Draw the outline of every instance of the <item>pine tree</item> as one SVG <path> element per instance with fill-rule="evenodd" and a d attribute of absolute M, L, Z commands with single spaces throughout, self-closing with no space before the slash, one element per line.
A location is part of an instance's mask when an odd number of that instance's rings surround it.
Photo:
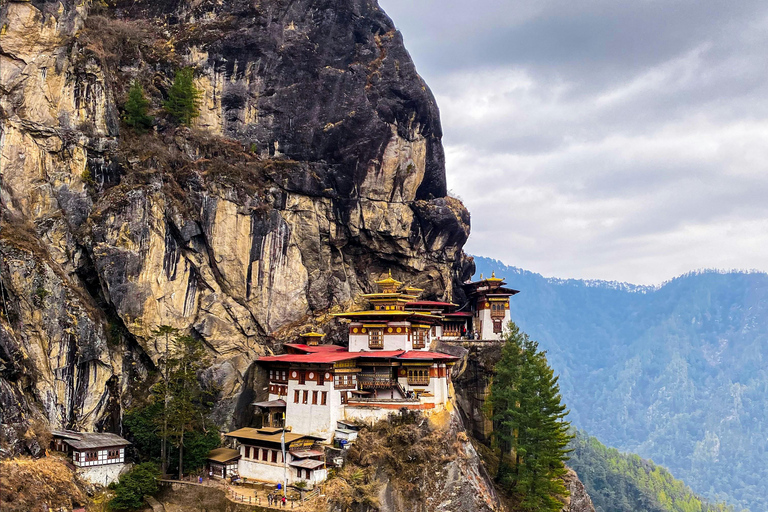
<path fill-rule="evenodd" d="M 162 430 L 161 433 L 161 474 L 165 476 L 168 462 L 167 449 L 168 425 L 168 407 L 170 400 L 170 387 L 169 382 L 170 378 L 169 374 L 170 368 L 170 340 L 171 336 L 178 336 L 179 330 L 167 325 L 163 325 L 155 329 L 151 333 L 155 341 L 155 351 L 160 352 L 160 348 L 157 344 L 158 340 L 164 340 L 164 345 L 161 358 L 159 362 L 163 370 L 163 381 L 156 391 L 158 393 L 162 392 L 163 398 L 163 412 L 160 418 Z"/>
<path fill-rule="evenodd" d="M 568 495 L 562 479 L 566 472 L 564 463 L 567 459 L 568 444 L 572 436 L 568 433 L 569 423 L 564 420 L 567 413 L 559 391 L 558 379 L 547 363 L 545 353 L 539 350 L 537 342 L 533 341 L 511 322 L 502 355 L 496 366 L 488 402 L 493 423 L 495 441 L 501 455 L 499 467 L 496 477 L 502 487 L 520 503 L 520 509 L 524 511 L 560 511 L 563 505 L 559 498 Z"/>
<path fill-rule="evenodd" d="M 137 131 L 142 132 L 151 128 L 153 119 L 148 113 L 149 102 L 145 97 L 143 89 L 138 80 L 135 79 L 129 91 L 128 99 L 124 107 L 124 120 L 127 125 L 132 127 Z"/>
<path fill-rule="evenodd" d="M 195 87 L 193 79 L 193 72 L 192 68 L 186 67 L 176 72 L 175 79 L 168 93 L 168 99 L 164 105 L 165 110 L 179 122 L 185 125 L 189 126 L 194 118 L 199 117 L 199 103 L 203 93 Z"/>
<path fill-rule="evenodd" d="M 197 428 L 206 429 L 205 415 L 212 405 L 212 391 L 201 388 L 198 378 L 198 373 L 209 366 L 208 358 L 202 343 L 189 336 L 180 335 L 175 338 L 175 343 L 178 348 L 177 355 L 169 360 L 170 371 L 169 386 L 171 399 L 169 406 L 168 431 L 170 437 L 179 451 L 179 479 L 183 473 L 183 459 L 185 448 L 185 434 Z"/>

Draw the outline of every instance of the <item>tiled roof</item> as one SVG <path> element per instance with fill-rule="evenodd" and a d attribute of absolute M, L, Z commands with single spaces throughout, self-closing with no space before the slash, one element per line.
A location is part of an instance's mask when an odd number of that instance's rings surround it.
<path fill-rule="evenodd" d="M 301 459 L 303 460 L 289 462 L 289 465 L 293 467 L 298 467 L 313 470 L 323 466 L 324 462 L 319 460 L 309 459 Z"/>
<path fill-rule="evenodd" d="M 281 399 L 276 400 L 257 402 L 252 403 L 252 405 L 260 407 L 268 408 L 273 407 L 286 407 L 286 402 Z"/>
<path fill-rule="evenodd" d="M 406 306 L 433 306 L 442 307 L 457 306 L 457 304 L 452 303 L 448 302 L 434 301 L 413 301 L 407 303 Z"/>
<path fill-rule="evenodd" d="M 397 359 L 422 360 L 457 360 L 457 357 L 446 354 L 436 352 L 424 351 L 407 351 L 398 357 Z"/>
<path fill-rule="evenodd" d="M 397 350 L 385 351 L 374 351 L 356 352 L 357 355 L 362 358 L 391 358 L 396 357 L 405 352 L 404 350 Z"/>
<path fill-rule="evenodd" d="M 290 452 L 294 457 L 299 458 L 306 458 L 319 456 L 323 456 L 325 452 L 318 450 L 299 450 L 295 451 Z"/>
<path fill-rule="evenodd" d="M 350 353 L 346 351 L 336 351 L 332 352 L 323 352 L 311 354 L 288 354 L 276 356 L 267 356 L 258 358 L 257 362 L 279 362 L 302 363 L 330 363 L 357 358 L 359 355 L 355 353 Z"/>
<path fill-rule="evenodd" d="M 346 351 L 342 351 L 308 354 L 289 354 L 277 356 L 268 356 L 259 358 L 258 362 L 277 362 L 300 363 L 331 363 L 339 361 L 361 358 L 367 359 L 372 358 L 406 359 L 423 360 L 456 360 L 456 357 L 441 353 L 426 351 L 406 351 L 401 350 L 381 351 L 350 352 Z"/>
<path fill-rule="evenodd" d="M 121 437 L 116 434 L 110 433 L 101 433 L 79 432 L 65 431 L 66 435 L 58 434 L 54 430 L 53 435 L 58 437 L 62 437 L 64 442 L 76 450 L 80 450 L 101 448 L 127 446 L 131 444 L 130 442 Z"/>
<path fill-rule="evenodd" d="M 278 430 L 273 432 L 266 432 L 257 428 L 245 427 L 225 434 L 226 437 L 233 437 L 239 439 L 243 439 L 255 441 L 261 441 L 275 443 L 281 443 L 282 431 Z M 285 432 L 285 442 L 290 443 L 299 439 L 305 438 L 310 439 L 322 439 L 315 436 L 298 434 L 290 432 Z"/>
<path fill-rule="evenodd" d="M 238 450 L 227 448 L 218 448 L 213 450 L 209 453 L 207 458 L 216 462 L 220 462 L 222 463 L 230 461 L 234 459 L 238 459 L 242 456 Z"/>

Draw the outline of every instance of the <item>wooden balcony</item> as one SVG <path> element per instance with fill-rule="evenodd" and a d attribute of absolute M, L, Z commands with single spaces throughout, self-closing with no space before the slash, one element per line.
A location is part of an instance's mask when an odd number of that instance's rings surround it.
<path fill-rule="evenodd" d="M 362 389 L 383 389 L 396 387 L 396 380 L 392 379 L 391 374 L 358 374 L 358 381 Z"/>

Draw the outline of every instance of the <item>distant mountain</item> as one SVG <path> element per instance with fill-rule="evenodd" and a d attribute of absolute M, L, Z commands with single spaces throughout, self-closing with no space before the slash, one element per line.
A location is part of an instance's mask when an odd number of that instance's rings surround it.
<path fill-rule="evenodd" d="M 571 411 L 570 420 L 608 444 L 659 462 L 709 500 L 729 502 L 756 512 L 768 511 L 768 320 L 768 275 L 761 273 L 723 273 L 711 271 L 691 273 L 672 280 L 659 287 L 642 287 L 612 282 L 551 279 L 486 258 L 476 257 L 477 275 L 495 273 L 521 292 L 510 303 L 512 319 L 547 351 L 550 363 L 561 376 L 562 394 Z"/>
<path fill-rule="evenodd" d="M 675 479 L 666 469 L 636 455 L 622 453 L 615 449 L 606 447 L 594 438 L 580 430 L 571 444 L 573 450 L 569 464 L 577 473 L 592 501 L 596 512 L 733 512 L 733 508 L 720 504 L 711 504 L 697 496 L 683 482 Z"/>

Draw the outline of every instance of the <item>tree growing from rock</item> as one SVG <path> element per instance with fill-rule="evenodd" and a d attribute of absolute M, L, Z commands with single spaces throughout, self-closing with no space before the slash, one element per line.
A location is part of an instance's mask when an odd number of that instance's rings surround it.
<path fill-rule="evenodd" d="M 548 364 L 544 352 L 538 349 L 538 343 L 532 340 L 514 324 L 510 322 L 501 359 L 497 363 L 488 401 L 489 410 L 494 426 L 494 442 L 500 453 L 500 461 L 496 477 L 497 481 L 519 505 L 519 509 L 526 512 L 541 511 L 559 512 L 563 506 L 561 499 L 569 494 L 561 478 L 566 474 L 565 463 L 569 452 L 568 443 L 572 437 L 568 432 L 570 424 L 565 419 L 567 412 L 559 391 L 558 379 Z"/>
<path fill-rule="evenodd" d="M 139 132 L 144 132 L 152 127 L 153 117 L 148 115 L 148 108 L 150 103 L 146 98 L 142 87 L 138 80 L 134 80 L 130 89 L 127 101 L 124 106 L 124 122 Z"/>
<path fill-rule="evenodd" d="M 188 67 L 177 71 L 175 77 L 174 81 L 168 93 L 168 99 L 164 105 L 166 112 L 176 119 L 179 123 L 190 126 L 193 119 L 199 116 L 199 105 L 202 93 L 194 84 L 192 68 Z"/>

